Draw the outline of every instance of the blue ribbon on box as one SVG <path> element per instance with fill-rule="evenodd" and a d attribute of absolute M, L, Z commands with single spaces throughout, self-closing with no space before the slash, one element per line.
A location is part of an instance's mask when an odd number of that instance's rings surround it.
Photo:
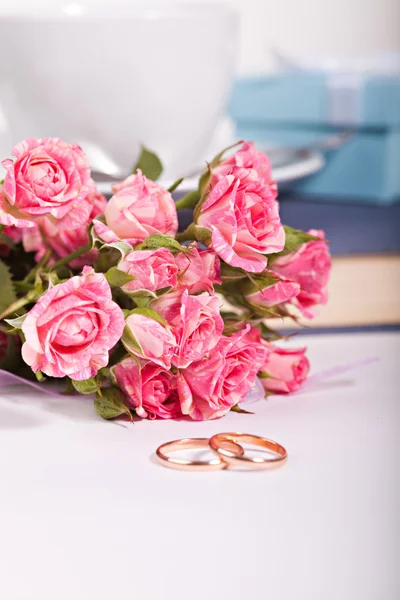
<path fill-rule="evenodd" d="M 329 124 L 340 126 L 360 124 L 362 116 L 362 98 L 361 91 L 365 83 L 365 76 L 356 74 L 333 74 L 328 77 L 327 84 L 329 92 L 329 100 L 327 114 Z"/>

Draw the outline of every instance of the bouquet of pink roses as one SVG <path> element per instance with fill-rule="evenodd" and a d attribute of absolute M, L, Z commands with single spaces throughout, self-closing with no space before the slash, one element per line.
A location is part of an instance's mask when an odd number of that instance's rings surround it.
<path fill-rule="evenodd" d="M 68 390 L 95 395 L 95 409 L 106 419 L 135 414 L 143 418 L 179 418 L 185 416 L 198 420 L 216 418 L 231 410 L 242 410 L 239 406 L 249 395 L 287 393 L 296 390 L 308 374 L 309 365 L 304 348 L 288 350 L 274 343 L 281 336 L 264 321 L 288 316 L 312 318 L 318 305 L 326 303 L 330 258 L 323 231 L 313 230 L 305 232 L 281 225 L 276 187 L 267 156 L 256 150 L 252 143 L 241 143 L 216 155 L 202 174 L 197 188 L 175 202 L 171 194 L 181 183 L 180 179 L 167 190 L 155 181 L 160 174 L 161 164 L 155 155 L 144 149 L 132 175 L 112 187 L 113 195 L 109 201 L 96 190 L 85 155 L 79 146 L 54 138 L 24 140 L 13 149 L 14 160 L 3 160 L 6 175 L 0 186 L 0 369 L 38 378 L 65 378 Z M 178 212 L 185 208 L 193 209 L 193 220 L 184 231 L 178 232 Z"/>

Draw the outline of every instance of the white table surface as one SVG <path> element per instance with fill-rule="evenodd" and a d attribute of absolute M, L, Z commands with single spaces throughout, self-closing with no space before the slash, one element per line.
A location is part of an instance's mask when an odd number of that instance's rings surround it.
<path fill-rule="evenodd" d="M 105 422 L 96 416 L 88 399 L 54 398 L 20 387 L 0 389 L 0 596 L 5 600 L 160 600 L 241 599 L 306 600 L 397 600 L 400 596 L 399 568 L 400 414 L 399 373 L 400 335 L 393 333 L 305 336 L 314 371 L 371 356 L 379 356 L 380 362 L 348 372 L 293 397 L 275 397 L 253 406 L 255 416 L 232 414 L 216 422 L 142 422 L 132 425 Z M 164 469 L 150 457 L 159 443 L 179 437 L 206 436 L 231 429 L 269 436 L 285 445 L 290 455 L 287 465 L 275 471 L 186 473 Z"/>

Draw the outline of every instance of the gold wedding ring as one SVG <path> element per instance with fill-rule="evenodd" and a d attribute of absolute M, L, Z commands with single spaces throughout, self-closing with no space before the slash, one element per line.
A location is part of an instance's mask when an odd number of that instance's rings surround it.
<path fill-rule="evenodd" d="M 220 456 L 207 461 L 192 461 L 182 458 L 172 457 L 168 454 L 183 450 L 199 449 L 204 448 L 209 449 L 209 442 L 208 438 L 186 438 L 162 444 L 156 451 L 156 455 L 160 463 L 164 466 L 175 469 L 190 471 L 207 471 L 224 469 L 228 467 L 228 462 L 224 461 Z M 244 455 L 244 451 L 241 446 L 229 440 L 221 441 L 223 447 L 230 455 L 235 456 Z"/>
<path fill-rule="evenodd" d="M 237 466 L 252 469 L 267 469 L 276 468 L 284 465 L 287 459 L 287 451 L 283 446 L 272 440 L 257 435 L 237 433 L 220 433 L 209 438 L 186 438 L 165 443 L 160 446 L 156 452 L 157 458 L 162 465 L 174 469 L 190 471 L 201 471 L 220 470 L 232 466 Z M 191 460 L 170 456 L 171 453 L 184 450 L 202 449 L 209 448 L 217 457 L 210 460 Z M 275 455 L 271 458 L 259 457 L 248 457 L 240 443 L 256 445 Z"/>
<path fill-rule="evenodd" d="M 260 436 L 248 434 L 234 433 L 220 433 L 211 437 L 209 441 L 210 449 L 222 460 L 226 462 L 231 466 L 235 466 L 244 467 L 252 469 L 269 469 L 283 466 L 287 459 L 287 453 L 286 449 L 275 441 Z M 235 443 L 243 443 L 255 445 L 265 449 L 276 455 L 272 458 L 254 457 L 248 457 L 245 453 L 240 455 L 229 450 L 224 444 L 228 441 Z"/>

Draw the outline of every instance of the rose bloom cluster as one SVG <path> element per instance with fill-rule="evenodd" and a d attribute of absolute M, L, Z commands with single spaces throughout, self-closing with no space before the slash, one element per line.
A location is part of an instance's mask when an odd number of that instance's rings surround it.
<path fill-rule="evenodd" d="M 311 319 L 319 305 L 326 303 L 331 258 L 321 230 L 289 234 L 298 241 L 289 247 L 285 243 L 287 233 L 280 220 L 277 187 L 272 178 L 269 159 L 249 142 L 241 144 L 237 151 L 211 167 L 195 208 L 193 222 L 186 235 L 178 234 L 178 212 L 170 192 L 138 170 L 113 188 L 109 202 L 96 190 L 83 149 L 56 138 L 23 141 L 13 149 L 14 160 L 2 161 L 7 174 L 0 188 L 0 221 L 5 235 L 31 252 L 45 275 L 66 262 L 71 276 L 51 283 L 36 297 L 21 323 L 23 337 L 22 358 L 34 371 L 56 378 L 69 377 L 76 386 L 93 383 L 100 398 L 110 397 L 103 390 L 120 390 L 114 399 L 142 418 L 189 418 L 199 420 L 221 417 L 242 402 L 261 383 L 266 394 L 290 393 L 297 390 L 308 374 L 309 366 L 305 348 L 294 349 L 270 342 L 262 319 L 267 315 L 282 317 L 292 309 Z M 240 318 L 223 311 L 221 294 L 244 310 Z M 0 339 L 0 357 L 7 344 L 3 333 Z M 105 269 L 102 253 L 110 263 Z M 10 251 L 0 244 L 4 256 Z"/>

